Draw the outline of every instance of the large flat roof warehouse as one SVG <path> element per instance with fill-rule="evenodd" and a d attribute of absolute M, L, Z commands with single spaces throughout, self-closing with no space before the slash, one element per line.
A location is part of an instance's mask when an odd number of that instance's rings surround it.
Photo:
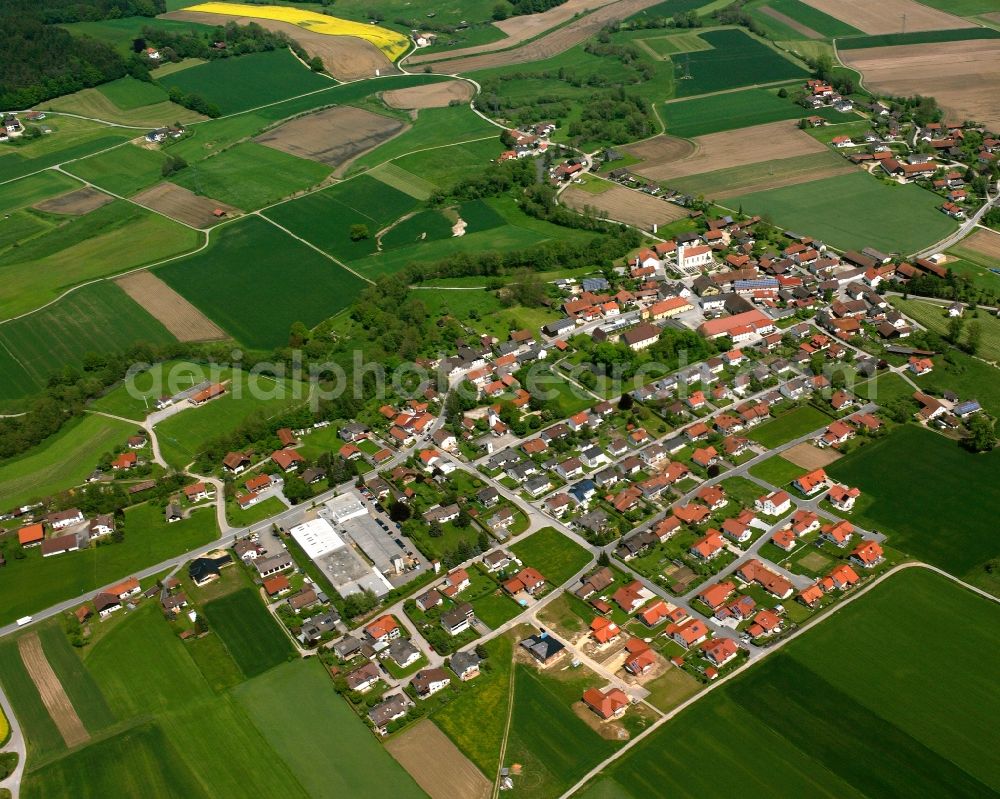
<path fill-rule="evenodd" d="M 314 560 L 330 552 L 344 547 L 345 543 L 329 521 L 323 518 L 317 518 L 291 528 L 289 532 L 310 558 Z"/>
<path fill-rule="evenodd" d="M 351 519 L 366 515 L 368 511 L 361 499 L 360 494 L 350 491 L 325 502 L 326 506 L 329 511 L 328 517 L 336 524 L 341 524 Z"/>

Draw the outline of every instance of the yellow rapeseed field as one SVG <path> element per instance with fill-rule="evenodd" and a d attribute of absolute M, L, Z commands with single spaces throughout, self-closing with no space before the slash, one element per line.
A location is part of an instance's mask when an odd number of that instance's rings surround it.
<path fill-rule="evenodd" d="M 184 11 L 211 13 L 244 17 L 254 17 L 285 22 L 304 28 L 316 33 L 338 36 L 352 36 L 368 40 L 381 50 L 393 61 L 409 48 L 409 40 L 403 34 L 378 26 L 351 21 L 289 7 L 275 6 L 252 6 L 222 2 L 209 2 L 185 8 Z"/>
<path fill-rule="evenodd" d="M 2 709 L 0 709 L 0 742 L 6 741 L 10 732 L 9 723 Z"/>

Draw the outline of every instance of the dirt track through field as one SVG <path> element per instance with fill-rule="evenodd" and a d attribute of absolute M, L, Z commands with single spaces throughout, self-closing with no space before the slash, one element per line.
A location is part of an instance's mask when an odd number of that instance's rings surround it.
<path fill-rule="evenodd" d="M 804 442 L 789 449 L 782 454 L 785 459 L 802 468 L 811 470 L 827 466 L 842 457 L 840 453 L 830 448 L 821 449 L 808 442 Z"/>
<path fill-rule="evenodd" d="M 240 215 L 240 210 L 211 198 L 199 195 L 185 188 L 169 182 L 163 182 L 147 189 L 132 197 L 132 201 L 179 221 L 194 227 L 203 228 L 211 227 L 221 221 L 222 217 L 216 216 L 215 211 L 220 210 L 228 217 Z"/>
<path fill-rule="evenodd" d="M 876 2 L 869 0 L 802 0 L 808 5 L 869 34 L 898 33 L 903 28 L 902 15 L 906 15 L 905 28 L 906 32 L 946 29 L 969 28 L 971 23 L 958 17 L 911 0 L 880 0 Z"/>
<path fill-rule="evenodd" d="M 616 185 L 606 191 L 595 194 L 574 186 L 567 189 L 560 195 L 560 201 L 570 207 L 581 211 L 588 207 L 598 212 L 605 212 L 610 219 L 652 231 L 652 224 L 662 225 L 684 218 L 688 215 L 688 211 L 680 206 L 642 192 Z"/>
<path fill-rule="evenodd" d="M 961 242 L 962 247 L 979 254 L 1000 264 L 1000 233 L 990 230 L 979 228 L 971 235 Z"/>
<path fill-rule="evenodd" d="M 596 34 L 609 22 L 624 19 L 658 3 L 658 0 L 618 0 L 574 21 L 544 36 L 515 49 L 457 58 L 452 57 L 460 51 L 448 55 L 450 60 L 429 64 L 431 70 L 438 73 L 452 74 L 533 62 L 549 58 L 565 51 Z M 413 59 L 407 61 L 408 65 L 423 63 L 431 59 L 427 58 L 420 61 Z M 505 46 L 510 47 L 510 40 L 504 40 Z"/>
<path fill-rule="evenodd" d="M 822 34 L 784 14 L 766 5 L 759 8 L 761 13 L 773 19 L 794 30 L 810 39 L 820 40 L 825 38 Z"/>
<path fill-rule="evenodd" d="M 209 341 L 229 338 L 225 332 L 183 297 L 150 272 L 143 270 L 119 278 L 115 281 L 125 292 L 151 315 L 159 321 L 180 341 Z"/>
<path fill-rule="evenodd" d="M 949 120 L 954 119 L 959 122 L 969 119 L 985 124 L 989 128 L 1000 129 L 1000 39 L 884 47 L 842 51 L 840 55 L 845 64 L 862 72 L 866 86 L 871 90 L 901 96 L 919 94 L 935 97 Z"/>
<path fill-rule="evenodd" d="M 407 129 L 407 125 L 399 120 L 349 106 L 337 106 L 289 121 L 255 138 L 256 142 L 293 155 L 326 164 L 334 168 L 343 167 L 359 155 L 370 150 Z"/>
<path fill-rule="evenodd" d="M 72 748 L 90 740 L 90 736 L 83 724 L 58 678 L 46 658 L 38 634 L 31 633 L 18 640 L 18 647 L 23 664 L 39 692 L 42 702 L 59 731 L 67 747 Z"/>
<path fill-rule="evenodd" d="M 86 214 L 112 201 L 113 197 L 93 187 L 88 186 L 38 203 L 32 207 L 45 212 L 77 216 Z"/>
<path fill-rule="evenodd" d="M 473 97 L 473 85 L 463 80 L 453 80 L 431 84 L 387 91 L 382 94 L 383 101 L 391 107 L 401 109 L 417 109 L 447 107 L 453 100 L 467 102 Z"/>
<path fill-rule="evenodd" d="M 387 742 L 385 747 L 432 799 L 485 799 L 491 795 L 492 784 L 437 726 L 431 720 L 423 720 Z"/>
<path fill-rule="evenodd" d="M 241 25 L 255 23 L 269 30 L 283 32 L 300 44 L 310 56 L 319 56 L 328 72 L 340 81 L 347 81 L 374 77 L 377 70 L 381 76 L 399 72 L 386 55 L 370 42 L 353 36 L 337 36 L 313 32 L 293 24 L 280 21 L 255 17 L 251 14 L 241 17 L 224 14 L 176 11 L 160 15 L 159 18 L 195 22 L 207 25 L 225 25 L 231 22 Z"/>
<path fill-rule="evenodd" d="M 631 168 L 637 173 L 654 180 L 666 180 L 745 165 L 825 151 L 825 146 L 801 130 L 792 121 L 785 120 L 777 122 L 693 138 L 695 149 L 687 156 L 679 159 L 668 152 L 664 157 L 652 158 Z M 642 151 L 635 148 L 628 148 L 635 156 Z"/>

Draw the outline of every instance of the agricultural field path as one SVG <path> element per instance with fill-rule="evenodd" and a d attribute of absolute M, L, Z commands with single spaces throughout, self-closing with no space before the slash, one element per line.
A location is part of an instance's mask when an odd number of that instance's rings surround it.
<path fill-rule="evenodd" d="M 8 699 L 0 687 L 0 705 L 7 720 L 10 728 L 10 736 L 8 742 L 2 748 L 3 750 L 18 753 L 18 763 L 15 769 L 7 779 L 0 782 L 0 787 L 8 789 L 11 793 L 12 799 L 18 799 L 27 756 L 25 739 L 19 723 Z"/>

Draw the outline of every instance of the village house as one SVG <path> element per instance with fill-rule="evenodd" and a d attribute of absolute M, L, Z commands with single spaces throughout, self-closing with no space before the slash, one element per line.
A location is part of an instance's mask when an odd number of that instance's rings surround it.
<path fill-rule="evenodd" d="M 625 712 L 630 702 L 628 695 L 618 688 L 610 688 L 604 691 L 594 688 L 585 690 L 582 697 L 584 703 L 603 720 L 621 717 Z"/>

